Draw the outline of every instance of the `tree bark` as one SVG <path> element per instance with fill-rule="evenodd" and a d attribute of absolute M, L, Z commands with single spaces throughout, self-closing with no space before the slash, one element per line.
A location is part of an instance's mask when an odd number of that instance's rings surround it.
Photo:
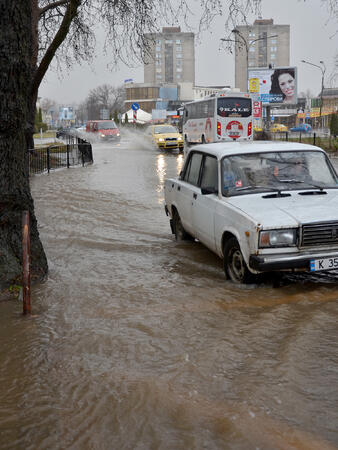
<path fill-rule="evenodd" d="M 31 67 L 33 54 L 32 7 L 31 2 L 26 0 L 0 0 L 0 68 L 1 72 L 0 83 L 0 289 L 20 280 L 22 271 L 22 210 L 28 210 L 30 214 L 31 230 L 31 269 L 32 277 L 40 279 L 47 274 L 48 269 L 46 257 L 39 236 L 34 210 L 34 205 L 30 190 L 28 167 L 28 157 L 26 147 L 26 133 L 29 120 L 27 100 L 30 96 L 32 77 Z"/>

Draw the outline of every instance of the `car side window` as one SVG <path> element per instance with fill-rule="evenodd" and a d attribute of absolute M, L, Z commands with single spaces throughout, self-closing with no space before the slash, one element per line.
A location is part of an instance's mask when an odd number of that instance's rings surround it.
<path fill-rule="evenodd" d="M 190 156 L 187 167 L 185 171 L 184 177 L 184 181 L 188 181 L 187 182 L 196 186 L 198 185 L 201 164 L 203 156 L 203 155 L 199 153 L 191 153 Z"/>
<path fill-rule="evenodd" d="M 202 172 L 201 183 L 201 188 L 213 188 L 216 192 L 218 189 L 218 165 L 217 158 L 212 156 L 207 155 L 204 160 Z"/>

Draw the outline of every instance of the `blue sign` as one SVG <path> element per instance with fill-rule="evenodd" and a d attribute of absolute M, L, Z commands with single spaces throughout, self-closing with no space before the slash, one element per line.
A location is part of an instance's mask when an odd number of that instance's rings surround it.
<path fill-rule="evenodd" d="M 140 108 L 139 104 L 135 102 L 135 104 L 134 102 L 131 106 L 132 110 L 136 111 Z"/>
<path fill-rule="evenodd" d="M 307 112 L 306 114 L 306 118 L 310 118 L 310 113 Z"/>
<path fill-rule="evenodd" d="M 271 116 L 271 122 L 274 122 L 274 116 Z"/>
<path fill-rule="evenodd" d="M 128 83 L 133 82 L 133 79 L 131 78 L 127 79 L 126 80 L 125 78 L 124 83 Z"/>

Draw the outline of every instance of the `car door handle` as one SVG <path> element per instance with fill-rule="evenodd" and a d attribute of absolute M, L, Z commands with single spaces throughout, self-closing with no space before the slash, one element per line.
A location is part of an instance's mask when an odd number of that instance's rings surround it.
<path fill-rule="evenodd" d="M 179 187 L 178 185 L 177 190 L 180 191 L 181 189 L 180 185 Z"/>
<path fill-rule="evenodd" d="M 197 194 L 195 192 L 193 195 L 194 200 L 195 199 L 197 199 Z"/>

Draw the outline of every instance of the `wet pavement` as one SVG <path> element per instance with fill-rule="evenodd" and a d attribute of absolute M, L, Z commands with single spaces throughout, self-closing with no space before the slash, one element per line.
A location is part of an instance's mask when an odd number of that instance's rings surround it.
<path fill-rule="evenodd" d="M 177 175 L 182 168 L 183 156 L 177 153 L 162 153 L 152 148 L 140 137 L 127 137 L 119 144 L 93 144 L 94 164 L 33 177 L 31 182 L 40 231 L 50 265 L 49 279 L 43 284 L 32 287 L 32 317 L 21 317 L 21 303 L 12 301 L 0 302 L 0 400 L 0 449 L 338 449 L 338 274 L 285 276 L 277 289 L 272 281 L 249 287 L 239 287 L 224 279 L 222 261 L 197 242 L 176 242 L 170 231 L 169 221 L 164 212 L 163 191 L 164 178 Z"/>

